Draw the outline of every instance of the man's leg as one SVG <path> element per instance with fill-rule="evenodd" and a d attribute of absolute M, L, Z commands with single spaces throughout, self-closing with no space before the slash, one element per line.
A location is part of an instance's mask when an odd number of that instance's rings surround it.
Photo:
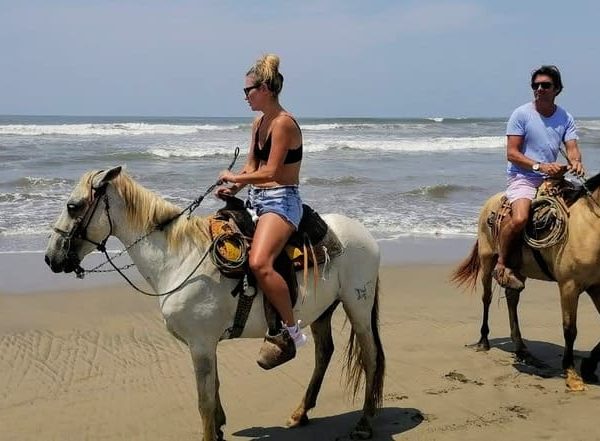
<path fill-rule="evenodd" d="M 519 242 L 520 236 L 527 223 L 532 202 L 530 199 L 522 198 L 516 200 L 511 204 L 512 212 L 506 223 L 501 226 L 499 234 L 499 256 L 495 271 L 495 275 L 496 279 L 502 286 L 517 289 L 522 289 L 523 285 L 521 281 L 517 279 L 512 270 L 506 267 L 508 258 L 515 247 Z"/>

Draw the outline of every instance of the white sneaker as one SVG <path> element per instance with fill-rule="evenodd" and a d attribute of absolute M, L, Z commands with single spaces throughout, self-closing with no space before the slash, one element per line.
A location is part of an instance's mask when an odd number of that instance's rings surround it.
<path fill-rule="evenodd" d="M 308 342 L 308 338 L 302 331 L 300 327 L 301 322 L 302 321 L 298 320 L 297 324 L 293 326 L 289 327 L 287 325 L 283 324 L 288 331 L 293 340 L 295 344 L 296 348 L 303 346 Z"/>

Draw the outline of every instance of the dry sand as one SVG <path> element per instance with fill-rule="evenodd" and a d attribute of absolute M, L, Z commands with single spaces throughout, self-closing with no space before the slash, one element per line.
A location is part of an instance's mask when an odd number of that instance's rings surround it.
<path fill-rule="evenodd" d="M 451 265 L 406 265 L 382 268 L 381 330 L 387 361 L 384 408 L 375 421 L 376 440 L 600 440 L 600 432 L 595 423 L 600 403 L 600 387 L 592 384 L 584 393 L 566 393 L 560 370 L 563 343 L 557 286 L 551 284 L 531 281 L 521 300 L 521 329 L 532 353 L 552 367 L 542 372 L 516 363 L 511 352 L 506 306 L 498 290 L 491 311 L 491 352 L 479 354 L 463 346 L 478 339 L 481 309 L 480 293 L 462 293 L 446 283 Z M 0 440 L 200 440 L 201 421 L 197 411 L 192 368 L 187 350 L 165 330 L 155 300 L 143 297 L 122 284 L 60 293 L 0 294 Z M 335 353 L 316 407 L 311 413 L 311 425 L 288 431 L 282 426 L 299 401 L 312 371 L 313 355 L 312 344 L 290 363 L 270 372 L 263 371 L 254 363 L 260 340 L 227 341 L 218 346 L 222 396 L 228 420 L 225 430 L 227 440 L 342 440 L 359 417 L 360 401 L 352 402 L 341 386 L 341 354 L 349 333 L 340 307 L 334 318 Z M 591 302 L 583 296 L 580 304 L 577 364 L 600 337 L 600 320 Z"/>

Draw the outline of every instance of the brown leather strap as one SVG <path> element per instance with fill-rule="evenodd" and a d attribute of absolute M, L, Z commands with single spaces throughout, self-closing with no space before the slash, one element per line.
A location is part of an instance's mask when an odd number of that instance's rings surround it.
<path fill-rule="evenodd" d="M 223 338 L 227 338 L 230 339 L 239 337 L 242 333 L 245 327 L 254 299 L 256 296 L 257 291 L 255 286 L 246 286 L 244 282 L 247 278 L 241 278 L 231 294 L 234 296 L 238 296 L 238 301 L 234 318 L 233 325 L 225 331 Z M 253 292 L 251 295 L 246 295 L 248 288 L 252 288 Z"/>
<path fill-rule="evenodd" d="M 511 205 L 506 196 L 503 196 L 501 200 L 501 205 L 495 218 L 492 228 L 492 236 L 495 242 L 497 242 L 499 237 L 500 229 L 504 218 L 510 215 L 512 211 Z"/>
<path fill-rule="evenodd" d="M 534 248 L 531 248 L 534 257 L 537 263 L 542 271 L 550 280 L 555 281 L 556 281 L 555 277 L 553 275 L 550 270 L 546 262 L 538 249 Z"/>

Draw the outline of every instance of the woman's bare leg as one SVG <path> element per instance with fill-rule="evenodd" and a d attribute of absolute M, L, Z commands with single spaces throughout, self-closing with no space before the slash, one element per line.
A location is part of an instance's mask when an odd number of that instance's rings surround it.
<path fill-rule="evenodd" d="M 274 261 L 281 252 L 294 231 L 294 227 L 275 213 L 265 213 L 259 218 L 250 251 L 249 260 L 250 267 L 265 295 L 278 312 L 286 325 L 291 327 L 295 325 L 288 286 L 282 276 L 273 269 Z"/>

